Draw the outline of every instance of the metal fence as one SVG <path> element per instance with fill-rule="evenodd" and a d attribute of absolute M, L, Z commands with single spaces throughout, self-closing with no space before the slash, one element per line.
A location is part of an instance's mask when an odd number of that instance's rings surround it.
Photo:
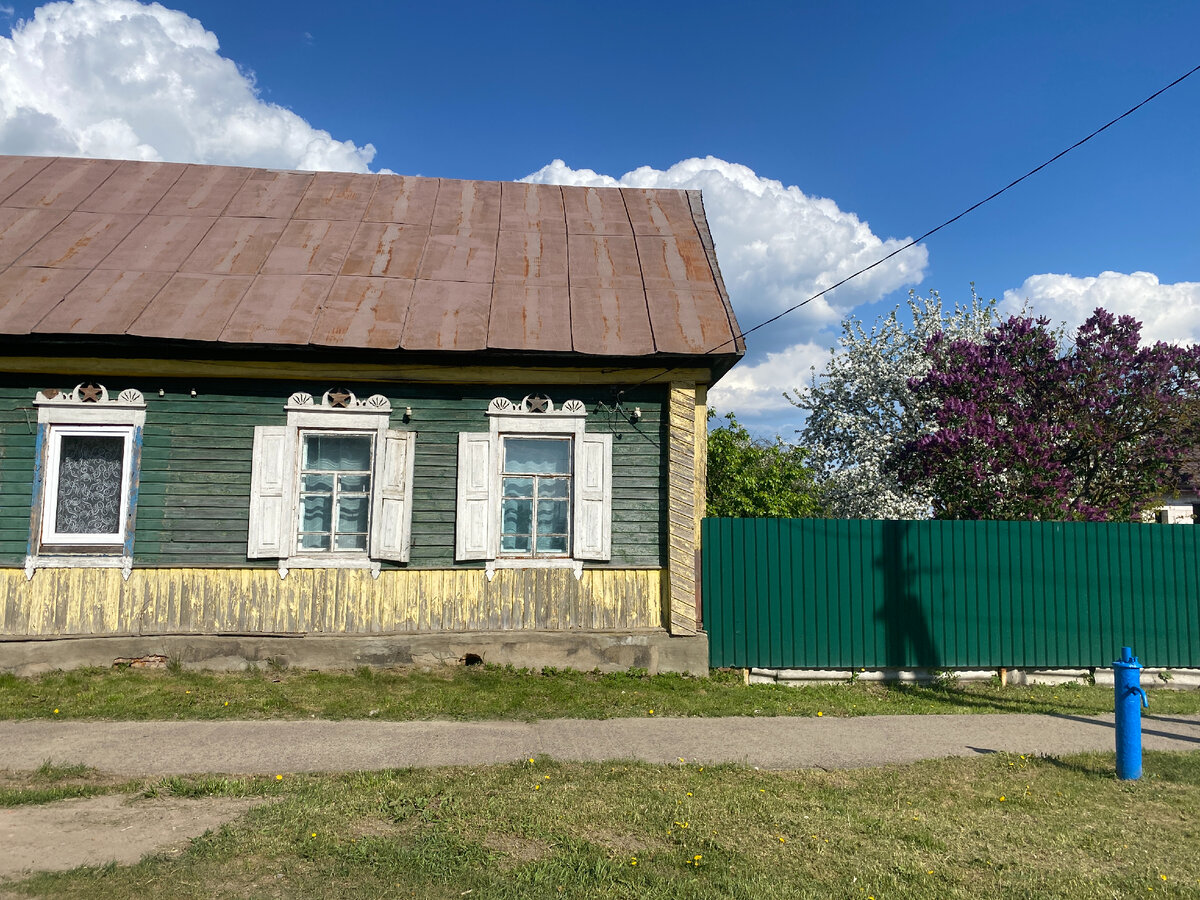
<path fill-rule="evenodd" d="M 1146 666 L 1200 667 L 1200 527 L 1099 523 L 765 519 L 704 519 L 702 526 L 702 581 L 703 615 L 713 666 L 825 668 L 930 667 L 1086 667 L 1110 665 L 1123 645 L 1133 646 Z"/>

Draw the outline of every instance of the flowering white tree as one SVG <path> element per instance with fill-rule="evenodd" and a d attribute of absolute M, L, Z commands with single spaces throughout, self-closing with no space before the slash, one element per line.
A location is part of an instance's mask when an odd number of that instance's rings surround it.
<path fill-rule="evenodd" d="M 798 388 L 786 398 L 796 406 L 810 411 L 799 442 L 810 450 L 810 462 L 818 469 L 821 494 L 834 518 L 879 519 L 908 519 L 929 517 L 932 499 L 916 490 L 903 488 L 887 464 L 893 453 L 936 427 L 931 414 L 922 410 L 909 386 L 910 380 L 926 376 L 932 363 L 924 348 L 935 334 L 944 333 L 948 339 L 980 340 L 998 322 L 994 300 L 983 301 L 972 288 L 970 303 L 946 310 L 937 291 L 924 298 L 909 293 L 906 318 L 901 305 L 867 331 L 862 321 L 852 317 L 842 322 L 842 334 L 824 372 L 814 374 L 811 386 Z"/>

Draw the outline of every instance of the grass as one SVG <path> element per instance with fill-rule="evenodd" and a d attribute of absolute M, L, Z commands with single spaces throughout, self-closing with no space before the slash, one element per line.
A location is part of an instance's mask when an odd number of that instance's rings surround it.
<path fill-rule="evenodd" d="M 607 674 L 554 670 L 535 672 L 482 665 L 438 672 L 361 670 L 357 672 L 259 671 L 226 674 L 187 670 L 83 669 L 25 678 L 0 673 L 0 719 L 91 718 L 122 720 L 297 719 L 314 717 L 332 720 L 378 718 L 385 720 L 599 718 L 656 716 L 771 716 L 996 713 L 1000 712 L 1094 714 L 1113 710 L 1113 689 L 1091 685 L 1001 687 L 997 684 L 887 685 L 856 683 L 804 686 L 744 685 L 736 672 L 720 672 L 703 679 L 674 675 L 649 676 L 637 671 Z M 1200 713 L 1200 691 L 1151 691 L 1151 713 L 1170 714 Z"/>
<path fill-rule="evenodd" d="M 60 800 L 96 796 L 130 789 L 131 783 L 126 779 L 105 775 L 83 764 L 56 764 L 47 760 L 34 772 L 21 775 L 0 771 L 0 808 L 40 804 Z"/>
<path fill-rule="evenodd" d="M 768 773 L 735 766 L 528 763 L 516 765 L 256 779 L 175 778 L 144 785 L 142 796 L 264 796 L 271 801 L 194 841 L 182 856 L 149 858 L 132 867 L 110 866 L 39 876 L 3 887 L 20 895 L 89 898 L 177 897 L 472 898 L 828 898 L 1023 898 L 1200 897 L 1200 751 L 1184 754 L 1146 753 L 1144 780 L 1125 784 L 1112 778 L 1112 753 L 1036 759 L 1001 754 L 857 771 Z"/>

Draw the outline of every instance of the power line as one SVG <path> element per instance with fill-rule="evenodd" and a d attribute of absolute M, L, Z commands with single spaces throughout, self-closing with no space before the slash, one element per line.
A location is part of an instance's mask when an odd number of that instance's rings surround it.
<path fill-rule="evenodd" d="M 709 349 L 705 353 L 712 353 L 786 316 L 920 243 L 1004 193 L 1084 144 L 1200 70 L 1199 64 L 1170 83 L 1068 147 L 998 190 L 902 246 L 795 305 Z M 661 372 L 630 386 L 635 388 L 672 371 L 675 367 L 668 367 Z"/>
<path fill-rule="evenodd" d="M 717 345 L 705 353 L 711 353 L 772 323 L 817 299 L 918 244 L 1009 190 L 1090 140 L 1200 70 L 1198 65 L 1102 126 L 1008 184 L 916 238 L 805 300 Z"/>

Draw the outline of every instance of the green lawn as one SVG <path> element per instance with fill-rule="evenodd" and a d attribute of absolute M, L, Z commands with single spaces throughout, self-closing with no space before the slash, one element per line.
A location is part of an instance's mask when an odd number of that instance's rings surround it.
<path fill-rule="evenodd" d="M 856 771 L 768 773 L 732 766 L 557 763 L 541 759 L 517 765 L 253 779 L 175 778 L 142 784 L 140 796 L 261 795 L 269 800 L 229 825 L 195 840 L 182 856 L 151 858 L 138 864 L 42 875 L 3 887 L 20 895 L 89 898 L 213 897 L 432 898 L 744 898 L 750 900 L 777 898 L 1027 898 L 1200 897 L 1200 752 L 1185 754 L 1146 753 L 1144 780 L 1125 784 L 1112 778 L 1112 753 L 1043 759 L 997 754 Z M 91 775 L 69 771 L 29 777 L 28 790 L 43 790 L 48 782 L 87 784 Z M 98 789 L 130 791 L 130 785 L 100 785 Z"/>
<path fill-rule="evenodd" d="M 1032 713 L 1101 713 L 1113 710 L 1113 689 L 1088 685 L 1019 687 L 982 684 L 932 686 L 840 684 L 794 688 L 771 685 L 743 685 L 738 673 L 726 672 L 703 678 L 638 673 L 594 674 L 565 671 L 532 672 L 482 666 L 434 672 L 361 670 L 355 674 L 287 670 L 224 674 L 179 670 L 94 669 L 58 672 L 31 679 L 0 674 L 0 718 L 211 719 L 379 718 L 384 720 L 598 718 L 641 716 L 778 716 L 1025 712 Z M 1151 713 L 1200 713 L 1200 691 L 1152 690 Z"/>

